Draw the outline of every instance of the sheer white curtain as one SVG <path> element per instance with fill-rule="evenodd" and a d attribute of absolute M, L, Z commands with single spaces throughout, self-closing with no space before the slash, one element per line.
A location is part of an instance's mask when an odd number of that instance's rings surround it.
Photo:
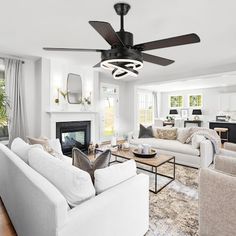
<path fill-rule="evenodd" d="M 20 137 L 25 140 L 26 136 L 26 127 L 24 107 L 23 98 L 23 90 L 22 67 L 22 62 L 21 60 L 11 59 L 4 59 L 5 69 L 6 89 L 6 93 L 8 97 L 10 106 L 8 109 L 8 115 L 9 123 L 8 121 L 9 137 L 9 146 L 10 146 L 14 138 L 19 137 Z"/>
<path fill-rule="evenodd" d="M 159 107 L 160 103 L 159 100 L 160 96 L 158 92 L 154 91 L 152 92 L 153 96 L 154 108 L 154 118 L 158 118 L 159 116 L 159 111 L 160 113 Z"/>

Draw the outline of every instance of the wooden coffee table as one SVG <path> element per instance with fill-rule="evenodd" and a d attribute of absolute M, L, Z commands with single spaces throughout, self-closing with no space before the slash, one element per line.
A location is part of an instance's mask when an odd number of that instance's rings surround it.
<path fill-rule="evenodd" d="M 114 156 L 115 160 L 110 162 L 110 163 L 119 162 L 123 162 L 117 159 L 119 158 L 129 160 L 134 159 L 137 163 L 141 164 L 151 167 L 152 171 L 141 167 L 137 167 L 137 168 L 148 172 L 154 174 L 155 179 L 154 186 L 154 190 L 150 189 L 151 192 L 155 193 L 155 194 L 159 192 L 174 180 L 175 180 L 175 156 L 165 155 L 157 155 L 156 157 L 152 158 L 141 158 L 135 157 L 132 151 L 132 148 L 128 150 L 114 150 L 110 147 L 106 145 L 96 149 L 97 152 L 102 152 L 106 150 L 107 149 L 111 149 L 112 155 Z M 166 175 L 164 174 L 158 173 L 158 169 L 157 168 L 167 163 L 169 163 L 173 164 L 173 176 Z M 157 183 L 157 175 L 165 177 L 169 179 L 169 181 L 165 184 L 162 187 L 158 188 Z"/>

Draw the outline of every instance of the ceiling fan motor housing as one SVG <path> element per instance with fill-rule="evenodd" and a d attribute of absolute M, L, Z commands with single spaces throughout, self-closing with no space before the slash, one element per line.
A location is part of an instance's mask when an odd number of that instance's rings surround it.
<path fill-rule="evenodd" d="M 102 61 L 110 60 L 114 59 L 125 59 L 136 60 L 142 62 L 142 55 L 140 51 L 135 49 L 123 47 L 116 47 L 118 48 L 113 48 L 109 50 L 103 51 L 102 50 L 101 57 Z"/>
<path fill-rule="evenodd" d="M 133 34 L 129 32 L 125 31 L 120 31 L 116 32 L 116 33 L 124 44 L 128 47 L 132 47 L 133 45 Z"/>

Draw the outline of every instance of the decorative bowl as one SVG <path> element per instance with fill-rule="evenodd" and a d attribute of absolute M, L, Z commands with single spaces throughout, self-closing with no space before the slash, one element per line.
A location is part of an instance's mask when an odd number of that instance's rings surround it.
<path fill-rule="evenodd" d="M 153 149 L 152 148 L 148 154 L 140 153 L 139 154 L 138 149 L 134 149 L 133 152 L 133 153 L 136 157 L 143 158 L 152 158 L 156 156 L 157 152 L 157 151 Z"/>

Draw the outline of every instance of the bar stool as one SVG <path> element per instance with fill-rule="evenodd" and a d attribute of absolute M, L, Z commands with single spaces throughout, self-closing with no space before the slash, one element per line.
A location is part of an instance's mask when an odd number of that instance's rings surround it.
<path fill-rule="evenodd" d="M 221 141 L 225 141 L 228 142 L 228 135 L 229 131 L 228 133 L 229 129 L 227 128 L 215 127 L 214 129 L 219 135 L 221 139 Z M 222 134 L 226 134 L 226 138 L 222 138 Z"/>

